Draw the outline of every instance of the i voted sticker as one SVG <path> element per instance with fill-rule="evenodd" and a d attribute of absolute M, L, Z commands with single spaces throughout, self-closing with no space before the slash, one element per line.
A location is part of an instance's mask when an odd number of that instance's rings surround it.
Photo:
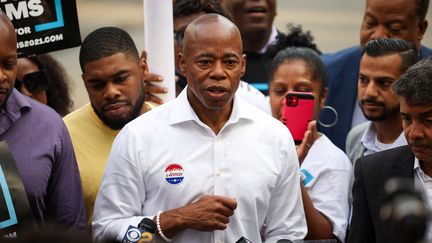
<path fill-rule="evenodd" d="M 167 182 L 174 185 L 178 184 L 182 182 L 184 178 L 184 170 L 182 166 L 178 164 L 170 164 L 165 170 L 165 178 Z"/>

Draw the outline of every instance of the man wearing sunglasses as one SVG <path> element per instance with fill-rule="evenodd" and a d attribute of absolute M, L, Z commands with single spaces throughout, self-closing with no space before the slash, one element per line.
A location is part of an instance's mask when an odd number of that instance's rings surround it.
<path fill-rule="evenodd" d="M 15 176 L 14 181 L 21 180 L 27 198 L 14 201 L 16 207 L 20 206 L 22 202 L 28 201 L 34 221 L 29 220 L 17 221 L 18 225 L 35 223 L 40 226 L 53 222 L 69 229 L 85 230 L 85 211 L 81 183 L 72 144 L 66 128 L 59 115 L 51 109 L 19 93 L 14 87 L 17 71 L 17 50 L 15 29 L 6 15 L 0 10 L 0 140 L 7 143 L 13 159 L 6 167 L 0 167 L 2 173 L 7 174 L 14 160 L 19 176 Z M 6 196 L 4 188 L 2 183 L 2 192 Z M 5 161 L 5 155 L 0 160 Z M 11 187 L 12 191 L 17 189 Z"/>

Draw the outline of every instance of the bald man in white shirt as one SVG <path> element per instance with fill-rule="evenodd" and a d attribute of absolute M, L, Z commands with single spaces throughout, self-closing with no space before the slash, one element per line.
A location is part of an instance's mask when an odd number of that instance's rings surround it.
<path fill-rule="evenodd" d="M 217 14 L 207 14 L 196 19 L 186 28 L 183 52 L 180 56 L 180 66 L 188 81 L 188 86 L 176 99 L 142 116 L 125 126 L 115 140 L 106 172 L 96 202 L 93 223 L 95 240 L 108 239 L 122 240 L 130 226 L 136 226 L 145 217 L 153 219 L 158 224 L 157 235 L 159 240 L 182 242 L 236 242 L 242 235 L 254 242 L 276 242 L 281 239 L 295 240 L 304 238 L 307 230 L 300 192 L 300 177 L 295 146 L 289 131 L 280 122 L 248 104 L 235 95 L 241 77 L 245 69 L 245 57 L 242 53 L 242 41 L 237 27 L 227 19 Z"/>

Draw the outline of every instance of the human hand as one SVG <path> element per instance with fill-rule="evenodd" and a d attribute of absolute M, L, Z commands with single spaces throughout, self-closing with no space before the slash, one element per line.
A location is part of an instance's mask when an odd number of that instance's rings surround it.
<path fill-rule="evenodd" d="M 309 122 L 307 130 L 305 133 L 301 144 L 297 146 L 297 153 L 300 164 L 302 163 L 304 159 L 307 155 L 309 151 L 309 150 L 315 141 L 315 140 L 319 138 L 319 135 L 317 131 L 316 121 L 314 120 L 310 122 Z"/>
<path fill-rule="evenodd" d="M 144 90 L 145 90 L 146 100 L 147 101 L 153 102 L 159 104 L 163 104 L 163 100 L 156 96 L 158 94 L 163 94 L 168 92 L 166 88 L 159 85 L 153 84 L 154 83 L 159 83 L 163 81 L 163 77 L 159 75 L 150 73 L 146 76 Z"/>
<path fill-rule="evenodd" d="M 215 196 L 205 195 L 195 202 L 180 208 L 175 209 L 163 212 L 160 217 L 161 228 L 166 236 L 171 237 L 177 233 L 185 229 L 192 229 L 200 231 L 207 231 L 222 230 L 226 229 L 230 220 L 229 217 L 233 215 L 237 205 L 236 199 L 222 196 Z"/>

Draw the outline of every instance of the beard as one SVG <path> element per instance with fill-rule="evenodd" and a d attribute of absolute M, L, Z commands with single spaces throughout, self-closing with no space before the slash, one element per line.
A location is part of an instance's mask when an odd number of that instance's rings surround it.
<path fill-rule="evenodd" d="M 400 112 L 399 106 L 390 108 L 385 105 L 385 104 L 381 102 L 377 102 L 374 100 L 362 100 L 360 103 L 360 105 L 362 112 L 366 119 L 373 122 L 382 121 L 399 114 Z M 363 107 L 364 102 L 365 103 L 373 103 L 377 105 L 381 106 L 382 110 L 379 114 L 370 115 L 366 113 Z"/>
<path fill-rule="evenodd" d="M 103 112 L 95 108 L 93 104 L 91 104 L 94 111 L 100 120 L 107 126 L 114 130 L 119 130 L 121 129 L 128 123 L 139 116 L 141 114 L 141 110 L 145 102 L 145 98 L 144 91 L 143 88 L 133 108 L 125 117 L 117 118 L 110 118 L 104 115 Z"/>

